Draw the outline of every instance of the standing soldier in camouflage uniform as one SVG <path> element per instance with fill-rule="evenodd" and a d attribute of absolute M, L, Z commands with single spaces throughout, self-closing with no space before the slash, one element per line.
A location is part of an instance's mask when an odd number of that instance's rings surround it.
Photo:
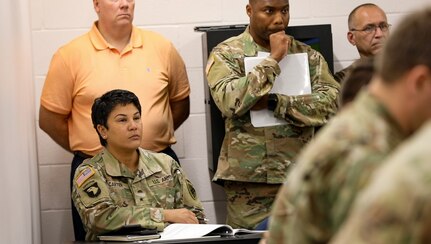
<path fill-rule="evenodd" d="M 334 236 L 347 217 L 358 192 L 366 185 L 372 172 L 380 165 L 385 157 L 404 139 L 415 131 L 431 117 L 431 49 L 429 35 L 423 35 L 431 29 L 431 16 L 429 11 L 427 16 L 422 15 L 405 21 L 391 35 L 382 51 L 382 56 L 377 59 L 376 73 L 367 90 L 361 92 L 357 98 L 319 132 L 319 136 L 302 151 L 298 159 L 298 164 L 289 175 L 277 198 L 271 218 L 270 233 L 270 243 L 326 243 Z"/>
<path fill-rule="evenodd" d="M 326 62 L 321 54 L 284 33 L 289 21 L 289 0 L 251 0 L 245 9 L 250 19 L 250 24 L 242 34 L 224 41 L 214 48 L 209 58 L 206 71 L 212 97 L 225 118 L 225 135 L 214 180 L 222 180 L 227 197 L 227 223 L 236 228 L 255 228 L 258 223 L 268 217 L 276 194 L 281 184 L 285 181 L 286 175 L 294 162 L 295 156 L 314 134 L 314 127 L 324 125 L 330 116 L 336 112 L 336 100 L 340 87 L 331 75 Z M 269 94 L 275 79 L 280 73 L 279 62 L 289 53 L 308 53 L 312 94 L 297 96 L 289 96 L 281 94 Z M 256 128 L 252 126 L 250 119 L 250 110 L 261 110 L 263 109 L 273 111 L 274 116 L 288 121 L 286 125 Z M 258 51 L 270 52 L 270 55 L 254 68 L 252 72 L 246 74 L 244 68 L 244 58 L 257 56 Z M 282 82 L 297 82 L 294 80 L 285 80 Z"/>
<path fill-rule="evenodd" d="M 384 11 L 378 6 L 372 3 L 366 3 L 358 6 L 352 10 L 348 17 L 348 27 L 347 38 L 350 43 L 356 47 L 360 56 L 360 60 L 364 58 L 372 58 L 380 52 L 389 33 L 389 28 L 390 26 L 387 21 L 387 17 Z M 338 72 L 334 76 L 335 79 L 342 84 L 346 77 L 356 65 L 358 60 L 349 66 Z"/>
<path fill-rule="evenodd" d="M 334 243 L 431 243 L 431 157 L 430 143 L 431 139 L 431 120 L 412 138 L 406 142 L 393 153 L 373 175 L 368 185 L 362 192 L 356 201 L 349 217 L 335 238 Z M 423 35 L 431 30 L 431 5 L 425 10 L 416 12 L 402 21 L 399 31 L 404 40 L 399 41 L 413 40 L 410 46 L 411 50 L 418 50 L 414 53 L 407 53 L 408 57 L 418 55 L 416 69 L 423 69 L 422 74 L 424 82 L 422 89 L 431 90 L 431 56 L 430 35 Z M 430 103 L 421 113 L 429 115 L 431 111 Z"/>
<path fill-rule="evenodd" d="M 150 152 L 139 147 L 142 133 L 141 108 L 138 99 L 133 93 L 123 90 L 114 90 L 95 100 L 92 109 L 92 120 L 104 150 L 78 167 L 74 177 L 72 197 L 86 230 L 86 240 L 97 240 L 97 235 L 118 229 L 126 225 L 138 224 L 145 228 L 155 228 L 162 231 L 167 223 L 205 223 L 205 217 L 200 200 L 197 198 L 195 190 L 176 161 L 165 154 Z"/>

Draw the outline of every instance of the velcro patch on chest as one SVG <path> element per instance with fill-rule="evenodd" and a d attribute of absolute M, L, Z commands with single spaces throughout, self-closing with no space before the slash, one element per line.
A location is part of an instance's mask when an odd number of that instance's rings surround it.
<path fill-rule="evenodd" d="M 149 186 L 159 185 L 160 184 L 164 184 L 164 183 L 172 181 L 173 179 L 172 175 L 164 175 L 166 176 L 156 177 L 151 177 L 153 178 L 149 179 L 148 185 L 149 183 Z"/>
<path fill-rule="evenodd" d="M 88 167 L 84 169 L 75 180 L 78 187 L 81 187 L 83 183 L 85 183 L 89 178 L 95 174 L 94 168 Z"/>

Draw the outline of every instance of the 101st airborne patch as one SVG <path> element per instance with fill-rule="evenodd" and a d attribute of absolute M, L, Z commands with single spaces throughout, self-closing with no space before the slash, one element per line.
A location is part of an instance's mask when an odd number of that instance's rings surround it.
<path fill-rule="evenodd" d="M 100 195 L 101 191 L 100 187 L 98 186 L 97 182 L 94 182 L 94 183 L 85 188 L 84 191 L 90 198 L 94 198 Z"/>

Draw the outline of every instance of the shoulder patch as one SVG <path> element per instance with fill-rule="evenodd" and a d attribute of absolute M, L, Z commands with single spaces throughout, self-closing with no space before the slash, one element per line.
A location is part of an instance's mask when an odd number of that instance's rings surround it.
<path fill-rule="evenodd" d="M 79 188 L 80 187 L 81 187 L 83 183 L 87 181 L 90 177 L 94 175 L 95 173 L 94 169 L 90 167 L 88 167 L 81 171 L 81 172 L 78 177 L 77 177 L 75 181 Z"/>
<path fill-rule="evenodd" d="M 187 180 L 187 188 L 189 193 L 193 200 L 196 200 L 197 199 L 196 192 L 196 191 L 193 186 L 189 180 Z"/>
<path fill-rule="evenodd" d="M 87 195 L 91 198 L 94 198 L 100 195 L 101 191 L 101 190 L 98 185 L 97 182 L 95 182 L 89 186 L 85 188 L 84 192 L 88 194 Z"/>

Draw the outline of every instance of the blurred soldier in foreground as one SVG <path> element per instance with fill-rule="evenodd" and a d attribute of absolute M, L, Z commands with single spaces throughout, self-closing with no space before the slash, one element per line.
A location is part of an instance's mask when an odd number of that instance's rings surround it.
<path fill-rule="evenodd" d="M 309 144 L 299 156 L 297 165 L 289 175 L 287 181 L 278 195 L 271 218 L 270 231 L 270 243 L 326 243 L 334 236 L 346 219 L 358 192 L 366 186 L 371 174 L 396 147 L 431 117 L 431 52 L 429 31 L 431 27 L 430 10 L 410 16 L 401 22 L 400 26 L 391 35 L 383 49 L 382 54 L 377 61 L 376 74 L 366 90 L 360 92 L 353 103 L 342 111 L 328 123 L 313 142 Z M 344 243 L 350 243 L 346 238 Z"/>

